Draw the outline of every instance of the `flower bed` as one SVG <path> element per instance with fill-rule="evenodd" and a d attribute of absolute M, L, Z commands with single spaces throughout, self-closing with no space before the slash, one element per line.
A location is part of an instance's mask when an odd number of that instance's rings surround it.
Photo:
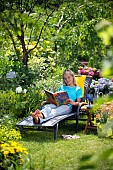
<path fill-rule="evenodd" d="M 95 68 L 89 67 L 84 66 L 86 67 L 80 67 L 82 66 L 78 67 L 78 74 L 84 75 L 93 76 L 93 79 L 97 79 L 101 77 L 100 74 L 100 70 Z"/>
<path fill-rule="evenodd" d="M 113 101 L 111 102 L 107 102 L 106 104 L 102 104 L 99 108 L 98 110 L 97 108 L 96 114 L 96 118 L 97 132 L 99 137 L 113 137 L 113 128 L 109 126 L 109 124 L 112 120 L 113 122 Z"/>
<path fill-rule="evenodd" d="M 0 127 L 1 131 L 0 132 L 0 169 L 5 170 L 9 169 L 13 170 L 14 169 L 18 169 L 18 167 L 20 167 L 24 166 L 24 165 L 26 161 L 25 159 L 27 159 L 29 161 L 27 156 L 25 155 L 28 154 L 27 149 L 22 146 L 23 145 L 18 142 L 15 140 L 21 139 L 21 135 L 20 132 L 15 129 L 11 128 L 13 127 L 3 125 L 1 126 Z"/>
<path fill-rule="evenodd" d="M 0 167 L 5 170 L 7 169 L 7 167 L 16 169 L 16 166 L 19 166 L 25 163 L 23 158 L 21 157 L 25 155 L 23 154 L 28 154 L 27 150 L 25 150 L 27 149 L 23 147 L 22 144 L 19 143 L 14 141 L 7 141 L 9 142 L 2 143 L 0 144 L 1 146 L 0 152 L 1 156 Z"/>
<path fill-rule="evenodd" d="M 101 78 L 99 79 L 97 80 L 99 81 L 93 80 L 92 81 L 92 82 L 90 86 L 91 91 L 94 91 L 94 93 L 97 92 L 102 92 L 104 94 L 110 93 L 109 92 L 111 89 L 112 91 L 113 83 L 110 79 L 106 78 Z"/>

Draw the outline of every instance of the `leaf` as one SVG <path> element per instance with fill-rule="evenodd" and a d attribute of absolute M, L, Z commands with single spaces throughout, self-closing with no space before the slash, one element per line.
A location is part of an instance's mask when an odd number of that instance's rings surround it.
<path fill-rule="evenodd" d="M 112 67 L 113 63 L 112 62 L 108 60 L 104 60 L 103 62 L 102 71 L 102 76 L 104 77 L 108 76 L 112 74 Z"/>

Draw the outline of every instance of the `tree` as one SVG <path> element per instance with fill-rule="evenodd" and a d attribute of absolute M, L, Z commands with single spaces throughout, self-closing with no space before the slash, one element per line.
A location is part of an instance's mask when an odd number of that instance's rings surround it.
<path fill-rule="evenodd" d="M 23 59 L 23 63 L 27 66 L 30 52 L 36 48 L 40 40 L 43 30 L 49 19 L 57 8 L 59 7 L 60 1 L 55 1 L 29 0 L 30 1 L 22 0 L 4 0 L 6 1 L 1 1 L 0 16 L 1 20 L 0 21 L 1 29 L 5 36 L 6 38 L 6 36 L 10 38 L 13 45 L 13 47 L 17 56 L 19 60 L 21 54 L 21 59 Z M 29 50 L 28 48 L 28 44 L 33 40 L 34 36 L 35 34 L 35 43 Z M 20 48 L 21 45 L 21 50 L 18 50 L 18 46 Z"/>
<path fill-rule="evenodd" d="M 58 53 L 60 53 L 58 60 L 57 58 L 58 64 L 58 65 L 65 62 L 65 67 L 69 67 L 69 63 L 72 63 L 71 68 L 75 67 L 77 64 L 76 60 L 81 61 L 81 60 L 88 61 L 89 61 L 90 65 L 96 67 L 100 68 L 102 58 L 106 56 L 106 49 L 105 47 L 100 41 L 95 30 L 95 24 L 99 22 L 102 18 L 112 18 L 112 9 L 113 1 L 104 3 L 103 2 L 102 0 L 98 2 L 93 0 L 91 1 L 85 1 L 84 3 L 80 1 L 77 1 L 80 3 L 74 2 L 65 4 L 65 3 L 58 9 L 57 16 L 56 20 L 52 21 L 55 28 L 53 33 L 54 33 L 55 46 L 59 47 L 57 48 L 56 48 Z"/>
<path fill-rule="evenodd" d="M 87 1 L 77 0 L 78 1 L 68 0 L 31 0 L 26 1 L 24 0 L 6 0 L 0 2 L 0 31 L 1 37 L 0 42 L 1 48 L 0 55 L 9 58 L 11 65 L 12 69 L 20 73 L 20 68 L 20 66 L 23 73 L 28 72 L 28 77 L 30 72 L 40 79 L 40 73 L 46 77 L 52 72 L 58 71 L 61 67 L 74 69 L 72 70 L 77 72 L 78 65 L 81 60 L 89 61 L 90 66 L 101 68 L 101 59 L 106 56 L 106 47 L 100 42 L 95 29 L 95 24 L 99 22 L 103 18 L 108 18 L 112 19 L 112 8 L 113 2 L 109 1 L 98 0 Z M 15 67 L 12 67 L 12 62 L 17 65 L 17 69 L 15 70 Z M 33 74 L 38 71 L 39 74 Z M 4 50 L 2 54 L 2 49 Z M 21 74 L 18 75 L 22 77 Z M 3 37 L 5 38 L 3 41 Z M 8 69 L 5 70 L 8 71 Z"/>

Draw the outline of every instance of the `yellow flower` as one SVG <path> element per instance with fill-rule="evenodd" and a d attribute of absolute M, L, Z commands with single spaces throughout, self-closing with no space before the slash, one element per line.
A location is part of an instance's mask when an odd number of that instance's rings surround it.
<path fill-rule="evenodd" d="M 109 118 L 111 119 L 109 120 L 113 119 L 113 118 L 112 114 Z"/>
<path fill-rule="evenodd" d="M 39 93 L 38 89 L 37 91 L 36 89 L 36 93 Z"/>
<path fill-rule="evenodd" d="M 42 98 L 45 94 L 43 93 L 41 93 Z"/>
<path fill-rule="evenodd" d="M 94 68 L 92 69 L 95 71 L 98 69 Z"/>
<path fill-rule="evenodd" d="M 23 153 L 28 154 L 28 151 L 26 150 L 23 151 L 25 152 Z"/>
<path fill-rule="evenodd" d="M 9 151 L 8 152 L 7 150 L 3 152 L 3 153 L 6 160 L 7 155 L 8 157 Z"/>
<path fill-rule="evenodd" d="M 47 45 L 51 42 L 45 40 L 46 45 Z"/>
<path fill-rule="evenodd" d="M 11 146 L 16 147 L 14 146 L 18 146 L 18 143 L 13 141 L 11 142 Z"/>
<path fill-rule="evenodd" d="M 3 144 L 1 144 L 1 146 L 2 148 L 10 146 L 6 143 Z"/>
<path fill-rule="evenodd" d="M 14 148 L 12 148 L 11 150 L 10 148 L 10 153 L 14 154 L 15 152 Z"/>
<path fill-rule="evenodd" d="M 8 155 L 9 154 L 9 150 L 8 152 L 7 150 L 3 152 L 5 154 L 3 155 Z"/>

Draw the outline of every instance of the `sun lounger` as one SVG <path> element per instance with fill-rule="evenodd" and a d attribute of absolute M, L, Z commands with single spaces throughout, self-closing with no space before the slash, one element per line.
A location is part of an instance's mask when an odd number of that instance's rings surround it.
<path fill-rule="evenodd" d="M 35 124 L 33 121 L 33 120 L 32 116 L 30 116 L 26 118 L 25 118 L 17 123 L 16 125 L 18 126 L 21 132 L 23 132 L 25 130 L 30 130 L 45 131 L 52 131 L 54 134 L 54 140 L 58 139 L 57 138 L 57 134 L 59 126 L 59 124 L 60 122 L 70 118 L 73 117 L 75 117 L 75 129 L 77 129 L 76 118 L 76 113 L 74 112 L 69 114 L 58 116 L 57 116 L 49 120 L 39 124 Z"/>
<path fill-rule="evenodd" d="M 67 119 L 75 120 L 75 130 L 76 134 L 78 131 L 78 127 L 79 115 L 81 114 L 80 109 L 83 104 L 84 106 L 84 102 L 81 104 L 80 105 L 76 110 L 69 114 L 61 115 L 62 116 L 57 116 L 51 119 L 39 124 L 35 124 L 33 121 L 33 118 L 30 116 L 26 118 L 25 118 L 17 123 L 16 125 L 19 127 L 21 132 L 25 130 L 31 129 L 29 130 L 45 131 L 52 131 L 54 134 L 54 138 L 56 141 L 57 137 L 57 134 L 59 126 L 59 124 L 61 121 L 65 121 Z M 87 91 L 92 80 L 93 79 L 88 77 L 85 82 L 84 87 L 85 85 L 85 92 L 87 92 Z"/>

